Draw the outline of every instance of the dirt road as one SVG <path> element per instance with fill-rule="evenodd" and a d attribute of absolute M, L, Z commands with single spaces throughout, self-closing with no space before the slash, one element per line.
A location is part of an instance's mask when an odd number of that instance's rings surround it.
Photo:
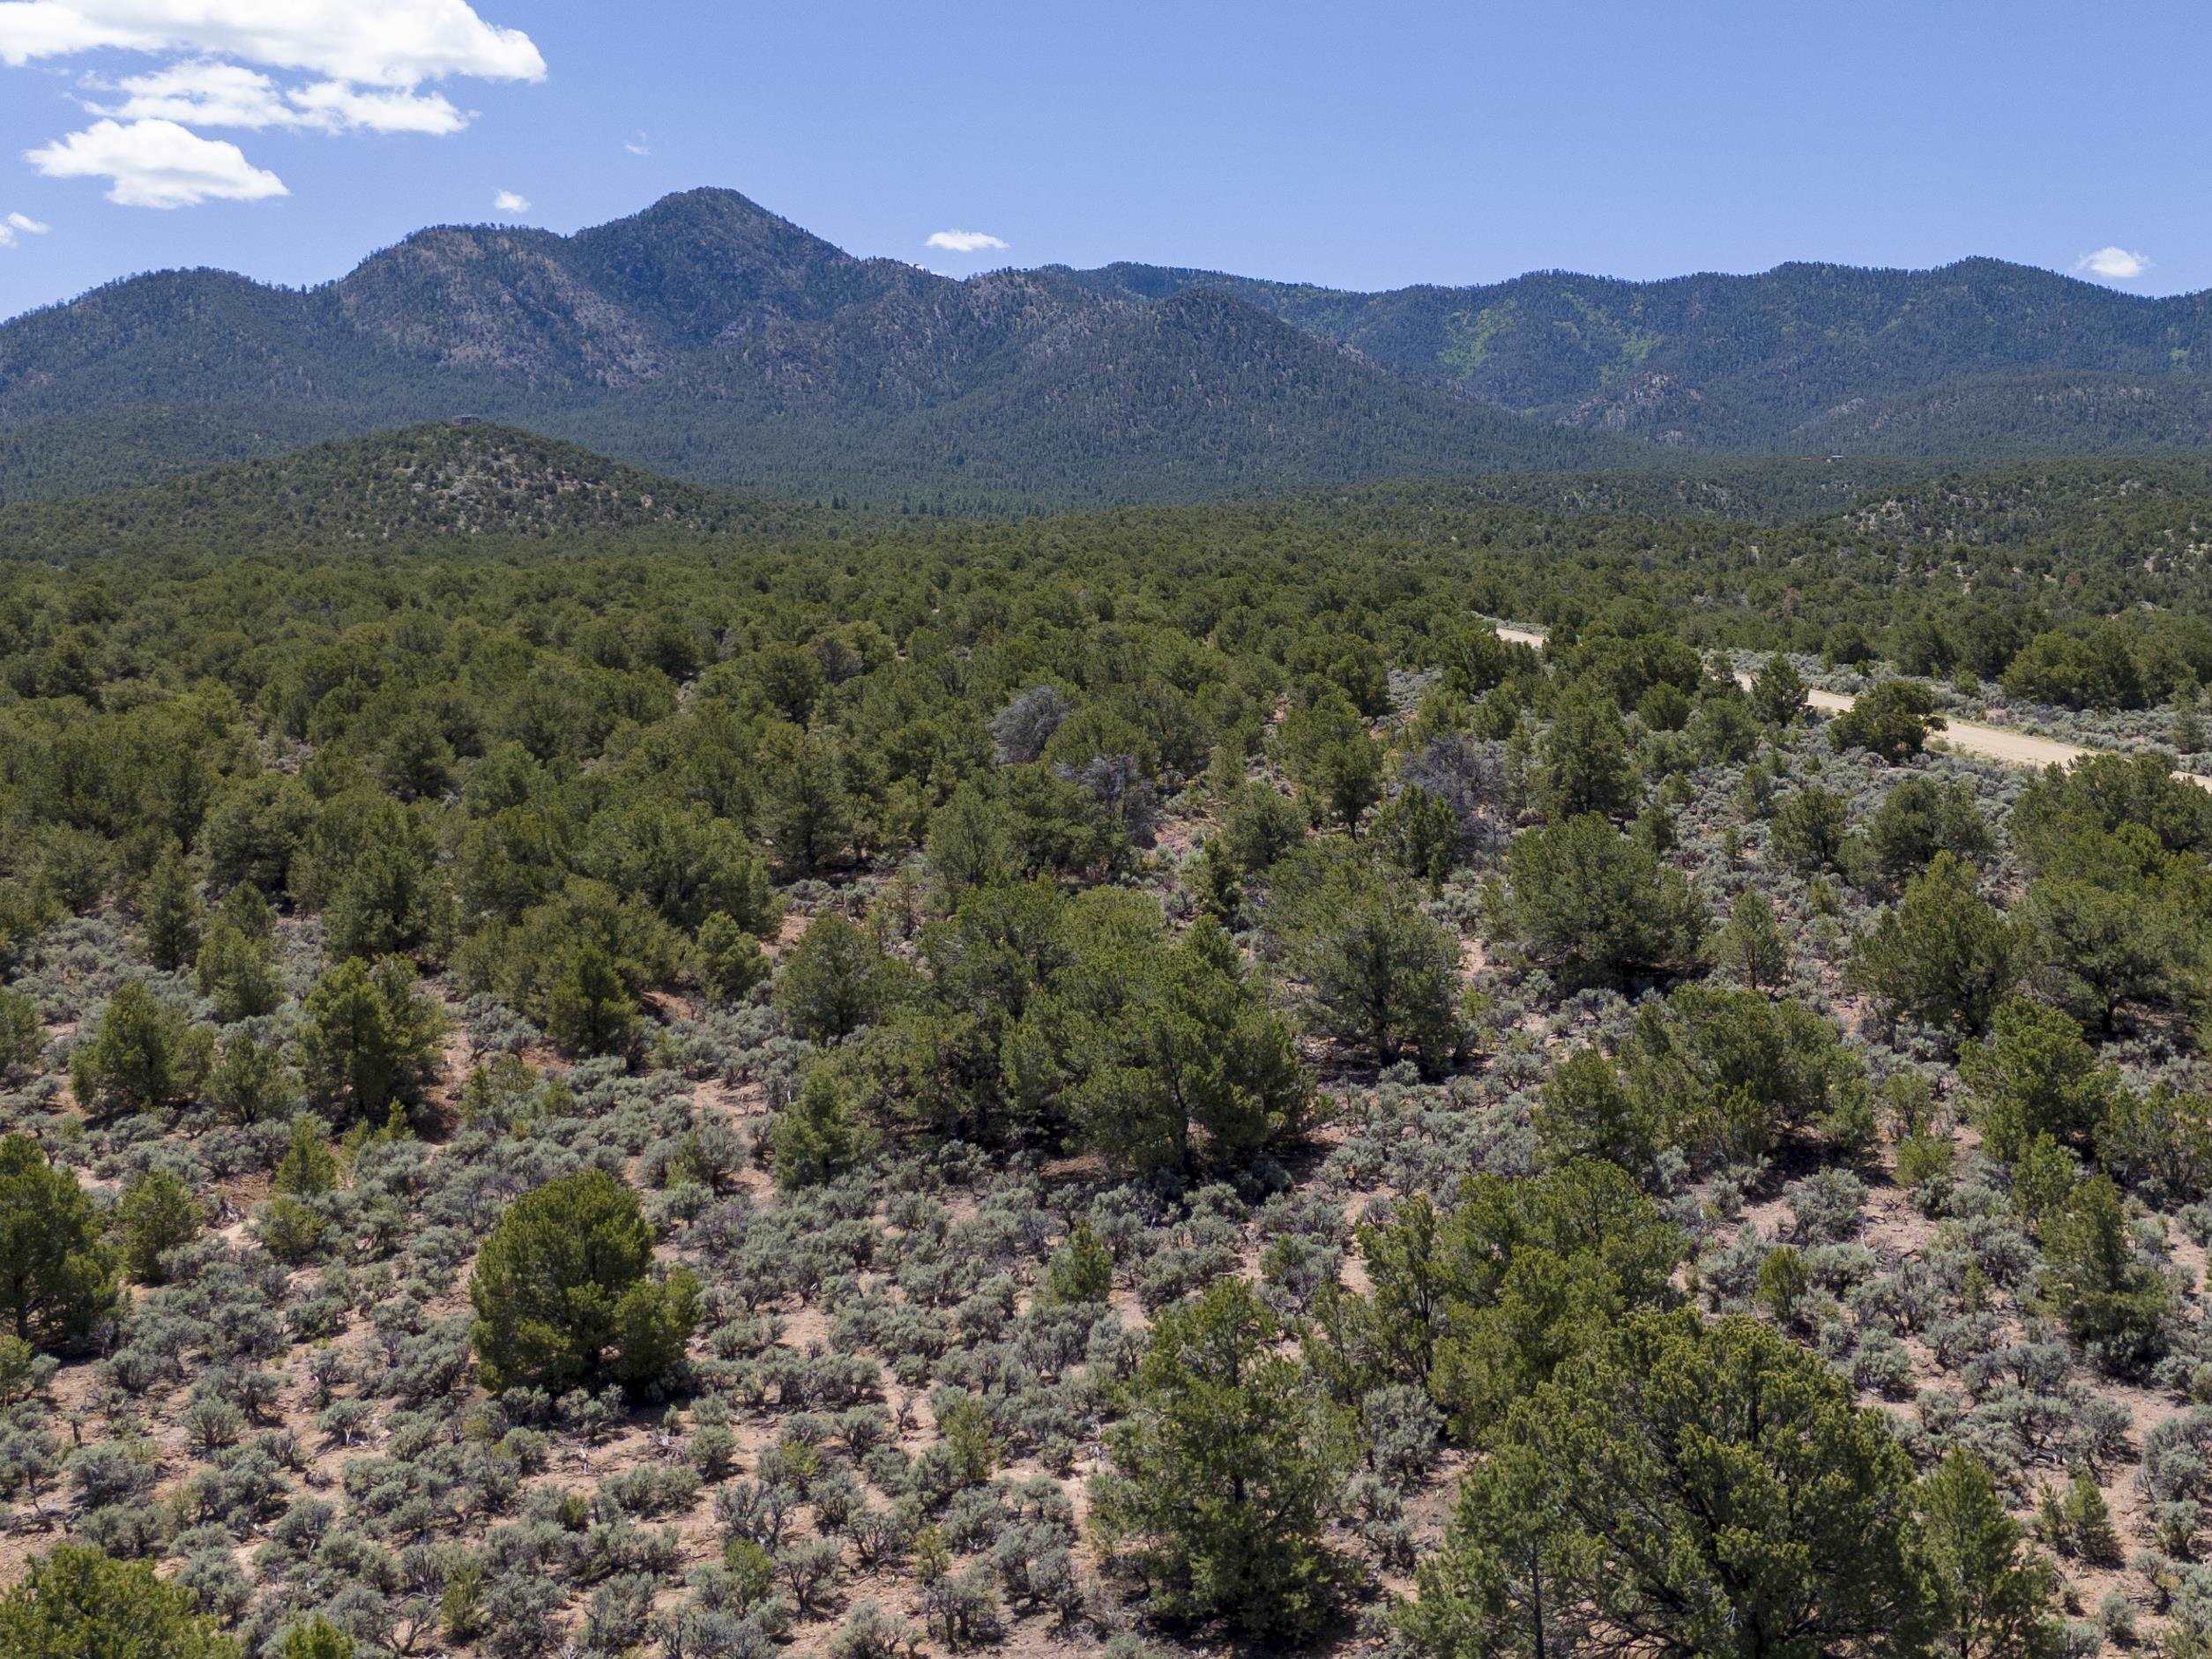
<path fill-rule="evenodd" d="M 2015 765 L 2039 768 L 2052 764 L 2065 765 L 2091 755 L 2118 752 L 2096 749 L 1988 725 L 1948 719 L 1940 739 L 1949 748 Z M 1856 699 L 1851 696 L 1815 689 L 1808 693 L 1810 706 L 1826 712 L 1839 713 L 1852 708 Z M 1543 630 L 1500 625 L 1495 632 L 1508 642 L 1541 647 L 1548 637 Z M 2212 790 L 2212 778 L 2179 771 L 2175 775 L 2201 788 Z M 1748 686 L 1750 675 L 1739 673 L 1739 680 Z"/>

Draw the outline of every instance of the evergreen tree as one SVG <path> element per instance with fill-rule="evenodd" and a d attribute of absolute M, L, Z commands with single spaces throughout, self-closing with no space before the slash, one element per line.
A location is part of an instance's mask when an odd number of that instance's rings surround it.
<path fill-rule="evenodd" d="M 2138 1373 L 2163 1351 L 2164 1324 L 2173 1308 L 2173 1291 L 2156 1268 L 2139 1260 L 2130 1239 L 2120 1195 L 2109 1178 L 2098 1174 L 2078 1184 L 2068 1201 L 2044 1223 L 2043 1293 L 2073 1336 L 2105 1370 L 2122 1376 Z"/>
<path fill-rule="evenodd" d="M 154 1170 L 138 1177 L 125 1188 L 112 1216 L 112 1226 L 121 1243 L 122 1265 L 127 1276 L 142 1283 L 158 1284 L 165 1282 L 160 1259 L 165 1253 L 190 1242 L 199 1235 L 205 1218 L 201 1207 L 184 1180 L 169 1170 Z"/>
<path fill-rule="evenodd" d="M 98 1222 L 92 1201 L 71 1172 L 53 1166 L 28 1136 L 14 1134 L 0 1140 L 0 1314 L 18 1339 L 52 1348 L 83 1336 L 116 1305 L 114 1270 L 99 1237 Z"/>
<path fill-rule="evenodd" d="M 1627 730 L 1611 697 L 1594 687 L 1576 683 L 1560 694 L 1541 747 L 1539 768 L 1535 782 L 1538 807 L 1545 816 L 1558 822 L 1588 813 L 1615 819 L 1627 815 L 1634 804 L 1635 780 L 1628 761 Z"/>
<path fill-rule="evenodd" d="M 1128 1388 L 1127 1413 L 1107 1437 L 1113 1470 L 1096 1483 L 1094 1514 L 1108 1547 L 1127 1550 L 1144 1576 L 1155 1610 L 1166 1618 L 1223 1620 L 1248 1635 L 1294 1640 L 1315 1633 L 1335 1606 L 1344 1573 L 1323 1537 L 1352 1454 L 1347 1424 L 1315 1395 L 1296 1363 L 1273 1351 L 1281 1327 L 1243 1281 L 1230 1278 L 1160 1317 Z"/>
<path fill-rule="evenodd" d="M 1880 914 L 1872 928 L 1859 939 L 1846 970 L 1849 982 L 1895 1014 L 1973 1035 L 1984 1030 L 2017 977 L 2018 939 L 2011 921 L 1980 896 L 1972 867 L 1948 852 L 1938 852 L 1924 874 L 1910 882 L 1897 904 Z"/>
<path fill-rule="evenodd" d="M 1998 1006 L 1986 1037 L 1965 1046 L 1959 1058 L 1959 1074 L 1991 1154 L 2010 1164 L 2039 1135 L 2046 1135 L 2077 1149 L 2088 1147 L 2120 1090 L 2117 1071 L 2099 1062 L 2074 1019 L 2055 1009 L 2016 997 Z"/>
<path fill-rule="evenodd" d="M 149 1563 L 113 1559 L 96 1549 L 65 1544 L 32 1562 L 24 1579 L 0 1599 L 0 1650 L 13 1659 L 236 1659 L 242 1650 L 209 1619 L 194 1613 L 192 1595 L 156 1577 Z"/>
<path fill-rule="evenodd" d="M 191 960 L 199 945 L 204 911 L 197 889 L 182 859 L 172 852 L 162 858 L 147 878 L 140 896 L 142 926 L 148 956 L 161 971 L 174 971 Z"/>
<path fill-rule="evenodd" d="M 878 1020 L 906 993 L 908 975 L 871 932 L 834 911 L 816 918 L 783 958 L 773 994 L 776 1006 L 796 1034 L 816 1043 L 835 1042 Z"/>
<path fill-rule="evenodd" d="M 1295 970 L 1311 986 L 1307 1016 L 1315 1030 L 1337 1041 L 1361 1047 L 1386 1066 L 1411 1051 L 1428 1075 L 1439 1074 L 1456 1051 L 1460 1037 L 1456 1009 L 1460 984 L 1458 945 L 1451 932 L 1425 915 L 1408 892 L 1359 873 L 1333 875 L 1317 893 L 1293 907 L 1289 941 Z"/>
<path fill-rule="evenodd" d="M 71 1058 L 71 1081 L 78 1103 L 93 1114 L 155 1111 L 190 1103 L 205 1082 L 213 1050 L 213 1031 L 192 1025 L 183 1010 L 157 1000 L 145 980 L 132 979 L 119 986 L 108 1001 L 93 1032 L 77 1046 Z"/>
<path fill-rule="evenodd" d="M 808 1068 L 793 1100 L 776 1113 L 769 1130 L 771 1173 L 780 1187 L 815 1186 L 832 1179 L 863 1162 L 873 1152 L 877 1138 L 855 1106 L 851 1092 L 836 1065 L 824 1061 Z"/>
<path fill-rule="evenodd" d="M 697 1317 L 698 1288 L 693 1275 L 681 1268 L 662 1279 L 651 1276 L 652 1239 L 634 1192 L 604 1170 L 588 1169 L 546 1184 L 516 1200 L 486 1239 L 471 1280 L 472 1338 L 485 1385 L 493 1390 L 534 1386 L 556 1393 L 618 1380 L 637 1390 L 653 1385 L 678 1362 Z"/>
<path fill-rule="evenodd" d="M 1760 720 L 1769 725 L 1788 725 L 1803 715 L 1808 701 L 1807 688 L 1801 675 L 1787 657 L 1779 652 L 1770 655 L 1754 674 L 1748 695 L 1754 712 Z"/>
<path fill-rule="evenodd" d="M 1441 1559 L 1426 1570 L 1408 1628 L 1434 1653 L 1458 1655 L 1535 1651 L 1546 1628 L 1599 1633 L 1620 1649 L 1739 1659 L 1830 1659 L 1831 1655 L 1921 1652 L 1933 1599 L 1915 1551 L 1910 1464 L 1877 1414 L 1858 1409 L 1826 1365 L 1758 1321 L 1734 1317 L 1709 1327 L 1693 1315 L 1632 1315 L 1594 1355 L 1571 1359 L 1508 1416 L 1486 1461 L 1469 1476 Z M 1471 1633 L 1495 1645 L 1467 1645 Z"/>
<path fill-rule="evenodd" d="M 623 1053 L 636 1039 L 638 1005 L 629 993 L 614 961 L 599 942 L 587 939 L 575 941 L 563 953 L 541 995 L 547 1034 L 567 1053 L 585 1056 Z"/>
<path fill-rule="evenodd" d="M 1746 887 L 1733 902 L 1727 921 L 1709 941 L 1707 957 L 1718 969 L 1752 990 L 1771 992 L 1787 981 L 1789 968 L 1789 950 L 1770 898 L 1755 888 Z"/>
<path fill-rule="evenodd" d="M 445 1022 L 436 1003 L 416 989 L 414 970 L 404 958 L 389 957 L 372 968 L 356 957 L 346 960 L 325 974 L 306 998 L 301 1042 L 306 1084 L 310 1098 L 345 1119 L 379 1119 L 393 1108 L 420 1103 L 436 1064 Z"/>
<path fill-rule="evenodd" d="M 1695 963 L 1706 926 L 1704 908 L 1680 874 L 1662 867 L 1650 849 L 1620 835 L 1601 818 L 1589 815 L 1523 833 L 1511 843 L 1507 858 L 1508 890 L 1501 919 L 1533 960 L 1572 985 L 1615 984 L 1636 972 L 1678 971 Z"/>
<path fill-rule="evenodd" d="M 1829 727 L 1830 746 L 1837 752 L 1863 748 L 1894 765 L 1921 752 L 1929 735 L 1942 730 L 1946 723 L 1935 711 L 1935 696 L 1924 683 L 1903 680 L 1886 680 L 1857 697 L 1850 710 L 1837 716 Z"/>
<path fill-rule="evenodd" d="M 2052 1566 L 2027 1544 L 2022 1529 L 2010 1515 L 1984 1462 L 1969 1450 L 1955 1447 L 1920 1484 L 1919 1499 L 1923 1545 L 1935 1594 L 1938 1624 L 1934 1649 L 1948 1659 L 2051 1659 L 2062 1651 L 2062 1631 L 2051 1613 L 2059 1582 Z"/>

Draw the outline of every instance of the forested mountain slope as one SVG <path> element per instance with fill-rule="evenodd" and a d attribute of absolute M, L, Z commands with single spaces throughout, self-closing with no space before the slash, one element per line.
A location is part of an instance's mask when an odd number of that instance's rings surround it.
<path fill-rule="evenodd" d="M 236 463 L 158 484 L 54 502 L 26 502 L 0 510 L 0 555 L 45 558 L 114 555 L 139 551 L 269 552 L 343 544 L 418 544 L 452 537 L 561 538 L 566 541 L 644 530 L 700 533 L 789 525 L 823 517 L 813 510 L 730 494 L 652 474 L 533 433 L 499 426 L 440 422 Z"/>
<path fill-rule="evenodd" d="M 1682 467 L 1681 452 L 1967 458 L 2201 450 L 2212 434 L 2212 325 L 2202 294 L 2154 301 L 1989 259 L 1918 272 L 1792 264 L 1757 276 L 1693 276 L 1650 284 L 1545 272 L 1478 288 L 1418 287 L 1368 295 L 1151 265 L 997 272 L 956 282 L 896 260 L 857 258 L 731 191 L 695 190 L 573 237 L 514 227 L 446 227 L 419 232 L 328 286 L 295 292 L 208 270 L 139 276 L 0 326 L 0 498 L 54 497 L 136 482 L 317 441 L 469 413 L 529 427 L 689 480 L 914 508 L 960 510 L 1203 498 L 1396 476 Z"/>
<path fill-rule="evenodd" d="M 1061 273 L 1003 272 L 957 283 L 896 261 L 856 259 L 732 192 L 700 190 L 572 237 L 503 227 L 432 228 L 372 257 L 341 281 L 307 292 L 274 289 L 213 271 L 167 272 L 118 283 L 0 327 L 0 495 L 75 494 L 323 438 L 463 413 L 502 418 L 698 480 L 951 507 L 1195 497 L 1406 473 L 1621 464 L 1633 451 L 1600 437 L 1519 418 L 1384 371 L 1241 302 L 1204 292 L 1160 306 L 1098 294 Z"/>
<path fill-rule="evenodd" d="M 1093 291 L 1158 301 L 1202 287 L 1228 294 L 1406 376 L 1430 380 L 1541 418 L 1700 447 L 1736 450 L 1992 456 L 2203 448 L 2212 436 L 2212 301 L 2204 294 L 2148 300 L 2037 269 L 1978 257 L 1927 272 L 1791 263 L 1754 276 L 1701 274 L 1649 283 L 1545 272 L 1493 285 L 1357 294 L 1195 271 L 1125 264 L 1069 275 Z"/>

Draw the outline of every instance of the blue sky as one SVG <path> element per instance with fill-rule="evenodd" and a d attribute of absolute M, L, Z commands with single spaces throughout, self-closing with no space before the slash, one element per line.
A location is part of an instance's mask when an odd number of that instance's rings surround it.
<path fill-rule="evenodd" d="M 1876 3 L 1823 7 L 1686 0 L 1367 0 L 1367 4 L 836 0 L 769 4 L 734 0 L 0 0 L 0 315 L 148 268 L 213 264 L 287 284 L 324 281 L 421 224 L 503 218 L 570 231 L 695 184 L 729 185 L 856 252 L 909 257 L 956 275 L 996 264 L 1145 259 L 1365 287 L 1490 280 L 1543 266 L 1646 277 L 1811 259 L 1923 266 L 1982 253 L 2067 271 L 2100 249 L 2103 280 L 2147 294 L 2212 286 L 2212 169 L 2207 167 L 2201 0 L 2102 4 Z M 927 246 L 932 233 L 960 229 L 1002 241 L 965 253 Z"/>

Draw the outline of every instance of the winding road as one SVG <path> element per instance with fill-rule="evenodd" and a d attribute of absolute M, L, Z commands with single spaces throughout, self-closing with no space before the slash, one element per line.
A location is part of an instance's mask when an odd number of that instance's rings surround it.
<path fill-rule="evenodd" d="M 2093 755 L 2126 753 L 2083 747 L 1989 725 L 1947 718 L 1940 738 L 1951 749 L 2014 765 L 2039 768 L 2053 764 L 2065 765 Z M 1849 710 L 1857 700 L 1851 696 L 1813 688 L 1807 693 L 1810 706 L 1832 714 Z M 1542 647 L 1548 637 L 1543 630 L 1495 624 L 1497 636 L 1508 642 Z M 2178 771 L 2174 776 L 2200 787 L 2212 791 L 2212 777 Z M 1751 676 L 1739 673 L 1739 680 L 1748 687 Z"/>

